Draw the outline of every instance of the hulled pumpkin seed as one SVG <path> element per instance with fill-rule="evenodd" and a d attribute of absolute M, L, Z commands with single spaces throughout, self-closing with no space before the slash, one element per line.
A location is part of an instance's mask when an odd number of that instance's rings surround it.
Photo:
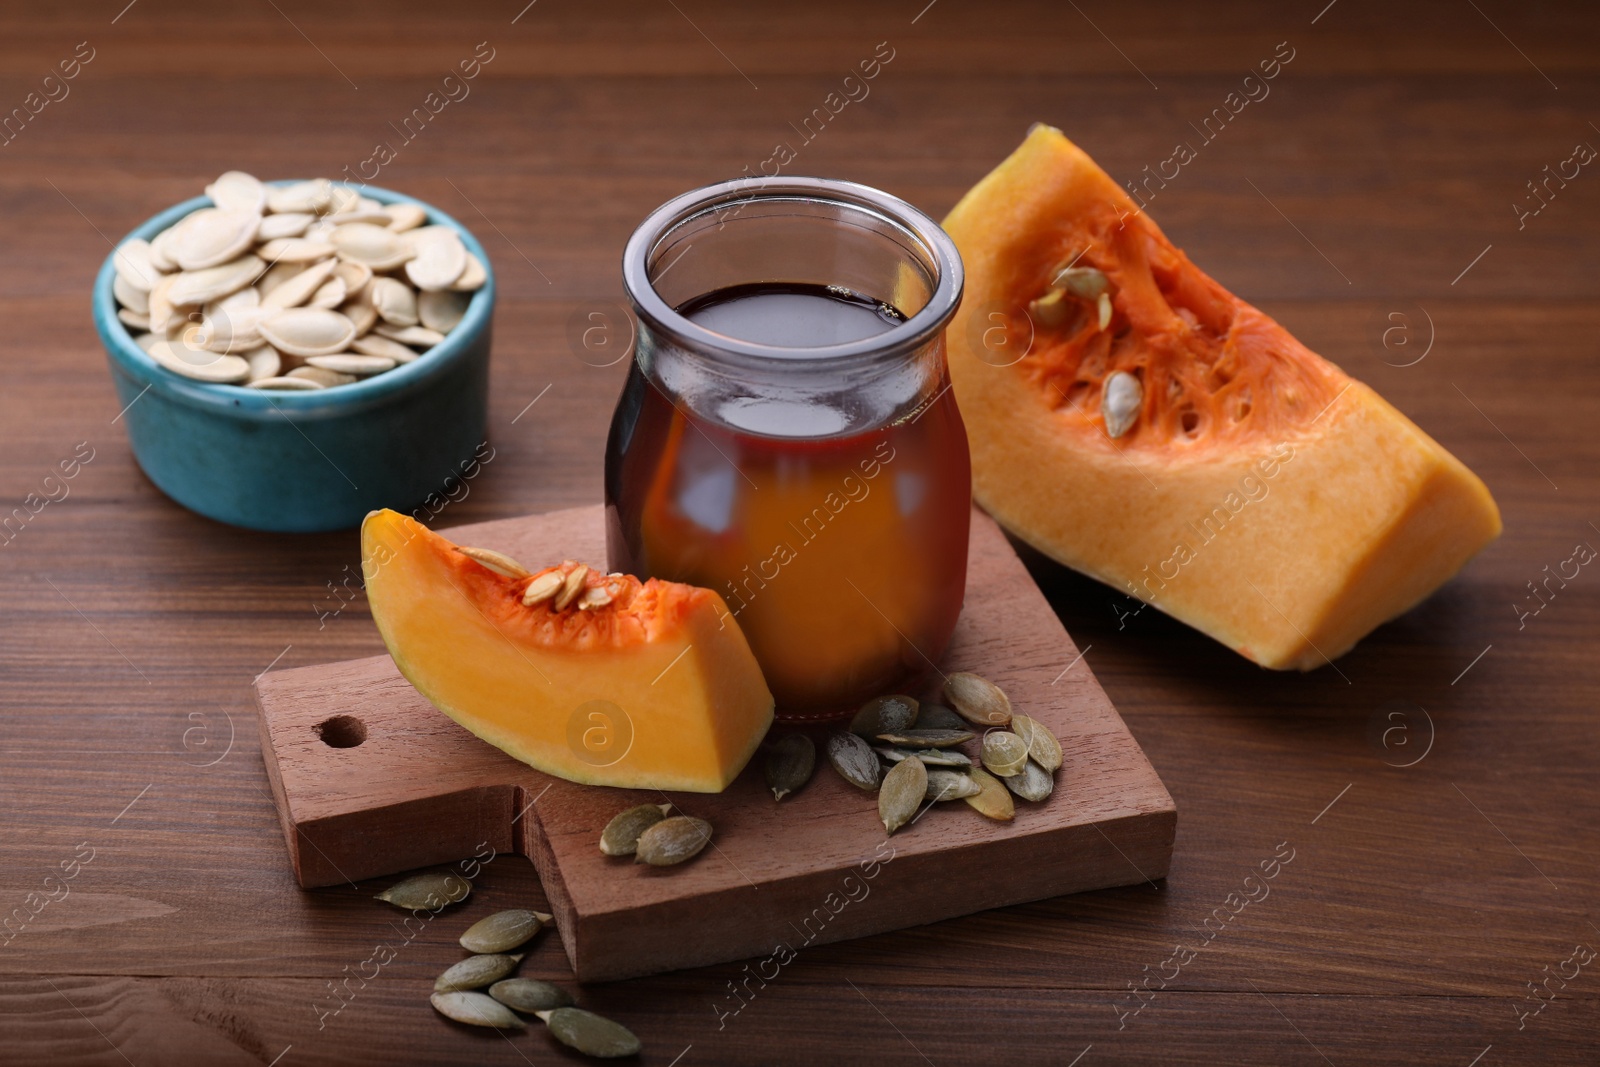
<path fill-rule="evenodd" d="M 964 798 L 968 804 L 985 817 L 999 821 L 1011 821 L 1014 817 L 1014 802 L 1001 780 L 989 774 L 981 768 L 975 767 L 970 771 L 970 778 L 981 788 L 979 793 Z"/>
<path fill-rule="evenodd" d="M 1121 437 L 1133 427 L 1142 409 L 1143 397 L 1142 386 L 1138 378 L 1126 371 L 1114 371 L 1105 378 L 1102 385 L 1101 408 L 1107 434 L 1113 439 Z"/>
<path fill-rule="evenodd" d="M 486 954 L 504 953 L 523 945 L 542 929 L 552 919 L 551 915 L 525 909 L 512 909 L 495 913 L 476 922 L 461 935 L 459 942 L 463 948 L 475 953 Z"/>
<path fill-rule="evenodd" d="M 1051 774 L 1031 759 L 1027 759 L 1022 771 L 1016 775 L 1002 779 L 1006 788 L 1023 799 L 1034 802 L 1044 801 L 1052 792 L 1054 783 Z"/>
<path fill-rule="evenodd" d="M 864 703 L 851 721 L 850 731 L 867 738 L 875 737 L 884 732 L 900 731 L 911 728 L 917 722 L 919 711 L 919 702 L 914 698 L 900 694 L 893 694 L 875 698 Z"/>
<path fill-rule="evenodd" d="M 446 992 L 476 989 L 488 986 L 508 976 L 524 958 L 524 954 L 482 954 L 471 956 L 452 965 L 435 980 L 434 992 Z"/>
<path fill-rule="evenodd" d="M 875 752 L 891 763 L 898 763 L 909 757 L 914 756 L 921 760 L 925 766 L 936 767 L 971 768 L 972 760 L 963 753 L 952 749 L 931 749 L 911 750 L 890 746 L 876 747 Z"/>
<path fill-rule="evenodd" d="M 701 819 L 681 815 L 667 818 L 645 830 L 638 840 L 635 853 L 636 861 L 656 866 L 668 866 L 683 862 L 697 855 L 711 840 L 712 828 L 710 823 Z"/>
<path fill-rule="evenodd" d="M 938 729 L 948 729 L 959 730 L 966 729 L 968 723 L 951 709 L 943 705 L 923 703 L 915 724 L 917 730 Z"/>
<path fill-rule="evenodd" d="M 846 781 L 862 790 L 873 791 L 878 788 L 882 769 L 871 747 L 859 736 L 851 732 L 840 731 L 831 735 L 827 744 L 828 759 L 834 768 Z"/>
<path fill-rule="evenodd" d="M 459 991 L 433 993 L 429 1000 L 436 1011 L 455 1021 L 470 1025 L 507 1029 L 526 1029 L 526 1023 L 505 1005 L 483 993 Z"/>
<path fill-rule="evenodd" d="M 781 801 L 783 797 L 802 787 L 810 778 L 814 769 L 816 752 L 814 742 L 806 734 L 794 733 L 781 737 L 769 747 L 763 766 L 765 778 L 776 800 Z"/>
<path fill-rule="evenodd" d="M 931 801 L 945 801 L 965 798 L 976 795 L 982 791 L 982 787 L 973 781 L 967 774 L 946 769 L 927 770 L 927 784 L 925 790 L 925 799 Z"/>
<path fill-rule="evenodd" d="M 1010 728 L 1021 737 L 1027 746 L 1029 757 L 1041 766 L 1046 772 L 1053 772 L 1061 767 L 1063 760 L 1063 754 L 1059 742 L 1049 730 L 1032 717 L 1018 714 L 1014 716 Z"/>
<path fill-rule="evenodd" d="M 892 834 L 914 816 L 925 797 L 928 780 L 927 770 L 920 760 L 913 755 L 896 764 L 883 779 L 878 798 L 879 813 L 887 833 Z"/>
<path fill-rule="evenodd" d="M 625 1027 L 606 1018 L 576 1007 L 562 1007 L 534 1013 L 546 1023 L 551 1034 L 562 1043 L 587 1055 L 598 1058 L 619 1058 L 638 1054 L 644 1048 L 638 1038 Z"/>
<path fill-rule="evenodd" d="M 959 672 L 948 677 L 944 689 L 944 695 L 953 709 L 969 722 L 982 726 L 1004 726 L 1010 722 L 1012 711 L 1010 700 L 999 687 L 978 675 L 966 672 Z"/>
<path fill-rule="evenodd" d="M 1003 778 L 1011 777 L 1021 773 L 1028 759 L 1028 747 L 1017 734 L 1002 730 L 989 732 L 984 738 L 981 757 L 984 767 L 997 776 Z"/>
<path fill-rule="evenodd" d="M 640 836 L 647 830 L 666 818 L 671 808 L 671 804 L 644 804 L 620 812 L 610 820 L 602 832 L 599 845 L 600 851 L 607 856 L 626 856 L 635 854 Z"/>
<path fill-rule="evenodd" d="M 449 903 L 458 903 L 466 899 L 471 894 L 471 885 L 469 881 L 457 874 L 445 871 L 429 871 L 407 878 L 374 897 L 407 910 L 426 908 L 435 910 Z"/>
<path fill-rule="evenodd" d="M 530 1014 L 573 1005 L 575 999 L 567 991 L 548 982 L 527 978 L 512 978 L 495 982 L 488 990 L 490 996 L 517 1011 Z"/>
<path fill-rule="evenodd" d="M 880 733 L 877 738 L 891 744 L 913 748 L 952 748 L 972 739 L 974 735 L 970 730 L 904 730 L 906 731 Z"/>

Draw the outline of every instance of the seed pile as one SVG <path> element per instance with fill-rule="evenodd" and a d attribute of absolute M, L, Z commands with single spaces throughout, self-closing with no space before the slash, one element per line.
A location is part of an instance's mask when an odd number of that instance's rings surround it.
<path fill-rule="evenodd" d="M 246 173 L 229 171 L 205 188 L 215 206 L 196 210 L 149 241 L 135 238 L 116 248 L 113 287 L 120 321 L 137 332 L 134 339 L 161 367 L 194 380 L 275 390 L 312 390 L 348 384 L 410 362 L 446 337 L 463 319 L 471 294 L 488 280 L 485 265 L 466 248 L 453 227 L 428 224 L 424 210 L 412 204 L 383 205 L 348 186 L 321 179 L 280 187 L 268 186 Z"/>

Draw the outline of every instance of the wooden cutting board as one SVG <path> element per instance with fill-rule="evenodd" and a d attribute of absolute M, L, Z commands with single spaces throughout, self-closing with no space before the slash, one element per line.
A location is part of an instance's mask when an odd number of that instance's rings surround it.
<path fill-rule="evenodd" d="M 536 866 L 578 980 L 609 980 L 753 957 L 771 957 L 777 966 L 807 947 L 1072 892 L 1153 881 L 1168 871 L 1176 823 L 1174 802 L 994 521 L 974 511 L 965 609 L 941 670 L 975 670 L 1003 686 L 1017 707 L 1054 730 L 1066 754 L 1054 794 L 1042 805 L 1018 801 L 1014 822 L 994 823 L 959 801 L 939 805 L 886 839 L 871 796 L 848 785 L 821 759 L 811 783 L 779 805 L 761 780 L 760 755 L 722 795 L 674 794 L 582 786 L 541 774 L 478 739 L 431 706 L 404 680 L 388 656 L 268 673 L 256 682 L 265 760 L 297 879 L 306 888 L 344 883 L 495 852 L 527 855 Z M 627 806 L 664 800 L 715 825 L 713 847 L 684 867 L 657 869 L 600 854 L 597 836 L 610 817 Z M 500 550 L 527 561 L 605 559 L 602 510 L 597 506 L 445 530 L 452 540 Z"/>

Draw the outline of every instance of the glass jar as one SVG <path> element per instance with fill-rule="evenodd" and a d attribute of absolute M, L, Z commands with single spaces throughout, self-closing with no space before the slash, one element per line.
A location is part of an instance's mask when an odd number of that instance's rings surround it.
<path fill-rule="evenodd" d="M 942 332 L 960 302 L 964 273 L 954 244 L 933 220 L 903 201 L 859 184 L 812 178 L 740 179 L 691 192 L 662 205 L 635 231 L 624 252 L 624 285 L 639 321 L 634 361 L 611 424 L 604 477 L 610 569 L 710 587 L 723 597 L 761 664 L 782 720 L 821 721 L 846 715 L 872 696 L 913 688 L 934 671 L 953 631 L 963 600 L 971 503 L 970 468 L 965 431 L 948 378 Z"/>

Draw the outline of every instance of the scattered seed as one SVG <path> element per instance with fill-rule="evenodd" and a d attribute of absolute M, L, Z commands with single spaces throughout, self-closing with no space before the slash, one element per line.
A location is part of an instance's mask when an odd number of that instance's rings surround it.
<path fill-rule="evenodd" d="M 878 789 L 881 773 L 881 767 L 871 748 L 864 739 L 854 733 L 839 731 L 828 737 L 827 752 L 830 762 L 839 775 L 852 785 L 869 792 Z"/>
<path fill-rule="evenodd" d="M 888 732 L 877 735 L 877 739 L 889 742 L 890 744 L 912 748 L 951 748 L 971 740 L 975 735 L 969 730 L 906 730 L 897 732 Z"/>
<path fill-rule="evenodd" d="M 1022 771 L 1016 775 L 1002 779 L 1006 788 L 1023 799 L 1034 802 L 1044 801 L 1052 792 L 1054 783 L 1051 774 L 1031 759 L 1027 759 Z"/>
<path fill-rule="evenodd" d="M 407 910 L 414 910 L 422 908 L 437 909 L 448 903 L 458 903 L 466 899 L 471 894 L 471 883 L 457 874 L 445 871 L 429 871 L 405 879 L 374 897 Z"/>
<path fill-rule="evenodd" d="M 499 981 L 490 986 L 488 992 L 494 999 L 520 1012 L 531 1014 L 571 1006 L 574 1002 L 572 995 L 562 988 L 541 980 L 519 977 Z"/>
<path fill-rule="evenodd" d="M 970 772 L 971 779 L 980 786 L 980 793 L 964 798 L 966 802 L 985 817 L 999 821 L 1011 821 L 1014 816 L 1014 804 L 1009 793 L 1000 780 L 989 774 L 981 768 L 975 767 Z"/>
<path fill-rule="evenodd" d="M 459 942 L 468 951 L 481 954 L 505 953 L 526 943 L 552 919 L 551 915 L 525 909 L 511 909 L 495 913 L 476 922 L 461 935 Z"/>
<path fill-rule="evenodd" d="M 1126 371 L 1114 371 L 1105 378 L 1102 386 L 1101 407 L 1107 434 L 1113 439 L 1119 438 L 1128 432 L 1136 422 L 1142 408 L 1143 398 L 1142 386 L 1138 378 Z"/>
<path fill-rule="evenodd" d="M 1007 778 L 1021 773 L 1028 758 L 1028 747 L 1017 734 L 1002 730 L 989 732 L 984 738 L 982 749 L 982 762 L 985 768 L 998 777 Z"/>
<path fill-rule="evenodd" d="M 636 861 L 656 866 L 670 866 L 686 861 L 700 852 L 711 841 L 712 827 L 706 820 L 680 815 L 667 818 L 644 831 L 639 837 L 635 851 Z"/>
<path fill-rule="evenodd" d="M 526 1029 L 526 1023 L 505 1005 L 483 993 L 462 991 L 432 993 L 429 1001 L 437 1012 L 455 1021 L 470 1025 L 507 1029 Z"/>
<path fill-rule="evenodd" d="M 892 694 L 875 698 L 864 703 L 851 721 L 850 731 L 867 738 L 874 737 L 882 733 L 908 729 L 918 720 L 919 702 L 911 697 L 899 694 Z"/>
<path fill-rule="evenodd" d="M 523 606 L 533 606 L 554 597 L 564 586 L 565 577 L 560 570 L 550 570 L 536 576 L 525 589 L 522 600 Z"/>
<path fill-rule="evenodd" d="M 894 765 L 884 778 L 878 796 L 879 813 L 887 833 L 892 834 L 915 815 L 926 794 L 928 778 L 927 769 L 917 757 L 910 757 Z"/>
<path fill-rule="evenodd" d="M 816 752 L 814 742 L 806 734 L 794 733 L 785 736 L 770 744 L 763 768 L 766 780 L 776 799 L 780 801 L 787 795 L 802 787 L 810 778 L 814 769 Z"/>
<path fill-rule="evenodd" d="M 524 958 L 524 954 L 482 954 L 471 956 L 452 965 L 435 980 L 434 992 L 462 991 L 485 987 L 508 976 Z"/>
<path fill-rule="evenodd" d="M 943 767 L 968 768 L 972 766 L 972 761 L 967 755 L 953 749 L 928 749 L 912 750 L 889 746 L 879 746 L 874 751 L 891 763 L 898 763 L 913 755 L 929 767 Z"/>
<path fill-rule="evenodd" d="M 953 709 L 971 723 L 982 726 L 1003 726 L 1010 722 L 1012 711 L 1010 700 L 999 687 L 978 675 L 966 672 L 949 675 L 944 688 L 944 695 Z"/>
<path fill-rule="evenodd" d="M 507 555 L 491 549 L 466 546 L 456 546 L 458 551 L 491 570 L 506 577 L 517 579 L 527 578 L 532 575 L 525 567 Z"/>
<path fill-rule="evenodd" d="M 587 1055 L 598 1058 L 619 1058 L 638 1054 L 644 1048 L 638 1038 L 626 1028 L 606 1018 L 576 1007 L 562 1007 L 534 1013 L 546 1023 L 551 1034 L 562 1043 Z"/>
<path fill-rule="evenodd" d="M 1027 746 L 1029 757 L 1048 772 L 1053 772 L 1061 767 L 1063 762 L 1063 753 L 1059 742 L 1049 730 L 1036 720 L 1031 717 L 1019 714 L 1014 716 L 1010 728 L 1021 737 Z"/>
<path fill-rule="evenodd" d="M 968 723 L 951 709 L 943 705 L 923 703 L 914 727 L 919 730 L 940 729 L 962 730 L 967 728 Z"/>
<path fill-rule="evenodd" d="M 644 804 L 620 812 L 610 820 L 602 832 L 599 845 L 600 851 L 607 856 L 626 856 L 635 854 L 640 836 L 647 830 L 666 818 L 671 808 L 671 804 Z"/>
<path fill-rule="evenodd" d="M 924 799 L 938 802 L 965 798 L 976 795 L 982 791 L 982 787 L 971 779 L 968 774 L 946 769 L 927 770 L 927 782 Z"/>

